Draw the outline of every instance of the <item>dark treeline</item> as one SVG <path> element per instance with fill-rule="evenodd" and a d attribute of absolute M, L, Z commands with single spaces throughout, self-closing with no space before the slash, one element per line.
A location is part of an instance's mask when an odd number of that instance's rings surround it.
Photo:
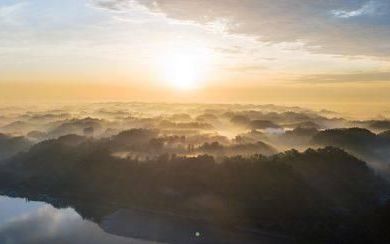
<path fill-rule="evenodd" d="M 4 113 L 0 118 L 0 191 L 5 194 L 50 202 L 57 207 L 72 206 L 84 217 L 98 221 L 121 208 L 140 208 L 173 213 L 229 227 L 280 233 L 297 238 L 299 243 L 389 243 L 389 196 L 390 188 L 386 179 L 390 179 L 390 136 L 388 119 L 374 120 L 350 121 L 331 111 L 315 111 L 301 108 L 270 105 L 230 105 L 114 103 L 110 104 L 103 103 L 46 109 L 37 107 L 30 111 L 25 108 L 0 109 Z"/>
<path fill-rule="evenodd" d="M 326 146 L 330 145 L 344 149 L 353 154 L 366 161 L 382 175 L 390 179 L 390 138 L 387 136 L 390 131 L 386 131 L 376 134 L 367 129 L 359 128 L 342 128 L 340 129 L 333 129 L 321 131 L 314 135 L 311 142 L 316 145 Z"/>
<path fill-rule="evenodd" d="M 363 243 L 387 241 L 389 237 L 383 230 L 389 227 L 389 204 L 384 202 L 388 186 L 368 168 L 365 163 L 339 149 L 331 147 L 315 150 L 309 149 L 302 153 L 294 150 L 268 157 L 257 155 L 246 157 L 239 156 L 229 157 L 217 163 L 212 156 L 182 157 L 166 154 L 147 160 L 112 157 L 113 140 L 95 140 L 71 135 L 54 140 L 46 141 L 33 146 L 29 151 L 2 162 L 0 184 L 3 192 L 15 194 L 41 195 L 68 200 L 83 216 L 97 220 L 100 216 L 92 210 L 85 211 L 76 202 L 91 203 L 96 206 L 108 204 L 117 208 L 139 207 L 151 209 L 168 211 L 192 217 L 200 217 L 211 222 L 232 226 L 239 226 L 288 234 L 308 243 L 328 241 L 332 243 Z M 129 135 L 119 134 L 117 140 Z"/>

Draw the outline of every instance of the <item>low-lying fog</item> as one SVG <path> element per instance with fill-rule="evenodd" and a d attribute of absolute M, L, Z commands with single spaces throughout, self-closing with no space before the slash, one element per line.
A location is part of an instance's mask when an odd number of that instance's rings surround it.
<path fill-rule="evenodd" d="M 76 143 L 81 140 L 111 140 L 111 154 L 118 157 L 135 158 L 142 161 L 163 155 L 193 156 L 205 154 L 214 156 L 217 160 L 227 156 L 262 154 L 267 156 L 291 149 L 303 150 L 312 147 L 334 146 L 341 148 L 366 161 L 379 173 L 385 175 L 389 174 L 390 152 L 390 120 L 385 119 L 375 120 L 354 120 L 346 118 L 341 114 L 327 110 L 316 111 L 298 107 L 288 107 L 272 105 L 235 105 L 159 104 L 137 103 L 97 103 L 74 106 L 68 106 L 0 107 L 0 160 L 9 158 L 20 152 L 29 150 L 32 145 L 61 137 L 68 143 Z M 78 137 L 68 135 L 78 135 Z"/>

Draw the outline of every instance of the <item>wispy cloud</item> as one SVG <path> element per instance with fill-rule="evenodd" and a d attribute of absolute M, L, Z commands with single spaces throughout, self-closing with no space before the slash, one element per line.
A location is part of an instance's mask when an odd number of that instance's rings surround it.
<path fill-rule="evenodd" d="M 331 83 L 341 83 L 364 82 L 390 82 L 390 72 L 360 72 L 358 73 L 335 74 L 317 74 L 305 76 L 301 77 L 297 79 L 298 82 L 311 83 L 324 83 L 322 84 Z"/>
<path fill-rule="evenodd" d="M 92 2 L 93 6 L 100 7 L 98 8 L 108 9 L 114 11 L 121 11 L 134 7 L 134 5 L 137 3 L 133 0 L 114 0 L 116 1 L 108 0 L 93 0 Z"/>
<path fill-rule="evenodd" d="M 184 1 L 180 0 L 137 0 L 137 2 L 147 7 L 150 11 L 164 14 L 170 18 L 182 21 L 191 21 L 203 24 L 207 24 L 223 19 L 235 24 L 228 25 L 226 31 L 230 33 L 248 35 L 255 37 L 264 42 L 273 43 L 300 42 L 312 52 L 347 55 L 362 55 L 388 57 L 390 53 L 389 43 L 390 39 L 390 1 L 384 0 L 358 0 L 354 1 L 346 0 L 324 0 L 320 1 L 306 0 L 297 1 L 275 0 L 271 1 L 247 0 L 215 0 L 211 1 L 199 0 Z M 135 2 L 123 0 L 105 0 L 101 7 L 105 6 L 109 9 L 123 8 L 125 2 Z M 372 16 L 370 20 L 359 18 L 352 18 L 359 16 Z M 316 47 L 315 49 L 309 47 Z"/>
<path fill-rule="evenodd" d="M 378 10 L 380 6 L 377 2 L 373 1 L 369 1 L 358 9 L 350 11 L 344 10 L 332 10 L 331 12 L 335 17 L 342 18 L 348 18 L 361 16 L 366 15 L 374 15 Z"/>

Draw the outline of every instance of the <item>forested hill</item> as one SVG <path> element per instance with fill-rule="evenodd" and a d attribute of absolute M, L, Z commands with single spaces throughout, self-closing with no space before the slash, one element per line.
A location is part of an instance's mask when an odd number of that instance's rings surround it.
<path fill-rule="evenodd" d="M 28 152 L 21 153 L 1 163 L 0 174 L 0 184 L 2 192 L 12 192 L 18 194 L 38 195 L 43 194 L 55 198 L 67 199 L 74 204 L 75 200 L 80 199 L 91 201 L 97 206 L 107 204 L 119 207 L 138 207 L 168 211 L 187 215 L 200 217 L 212 222 L 270 230 L 292 235 L 305 240 L 317 241 L 342 239 L 347 241 L 383 239 L 384 233 L 376 234 L 381 228 L 388 227 L 389 219 L 377 219 L 385 214 L 377 215 L 377 211 L 388 213 L 383 198 L 386 194 L 387 184 L 373 173 L 364 162 L 339 149 L 332 147 L 315 150 L 309 149 L 302 153 L 293 150 L 267 157 L 261 155 L 228 157 L 217 163 L 212 156 L 181 157 L 165 154 L 149 160 L 139 161 L 135 159 L 114 157 L 108 146 L 111 142 L 106 140 L 98 140 L 77 136 L 68 136 L 34 145 Z M 358 237 L 348 233 L 360 233 Z"/>

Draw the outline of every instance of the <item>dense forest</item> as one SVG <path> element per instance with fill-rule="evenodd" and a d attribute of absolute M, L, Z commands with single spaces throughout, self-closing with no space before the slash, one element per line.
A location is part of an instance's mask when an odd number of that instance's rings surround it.
<path fill-rule="evenodd" d="M 387 243 L 390 239 L 387 230 L 390 226 L 390 209 L 387 155 L 390 144 L 387 130 L 374 132 L 366 128 L 353 127 L 357 121 L 350 121 L 340 118 L 328 118 L 313 112 L 302 110 L 270 112 L 225 108 L 213 113 L 194 107 L 199 110 L 199 116 L 192 117 L 185 113 L 174 113 L 163 116 L 129 118 L 125 112 L 109 113 L 105 110 L 98 110 L 99 118 L 86 117 L 74 118 L 60 110 L 58 115 L 23 114 L 24 121 L 12 122 L 2 127 L 3 133 L 0 137 L 0 190 L 3 195 L 24 197 L 33 200 L 42 200 L 59 207 L 71 206 L 85 218 L 99 222 L 107 215 L 119 209 L 138 208 L 175 214 L 233 229 L 242 229 L 282 234 L 299 243 Z M 346 127 L 337 127 L 342 122 Z M 21 133 L 11 133 L 14 129 Z"/>

